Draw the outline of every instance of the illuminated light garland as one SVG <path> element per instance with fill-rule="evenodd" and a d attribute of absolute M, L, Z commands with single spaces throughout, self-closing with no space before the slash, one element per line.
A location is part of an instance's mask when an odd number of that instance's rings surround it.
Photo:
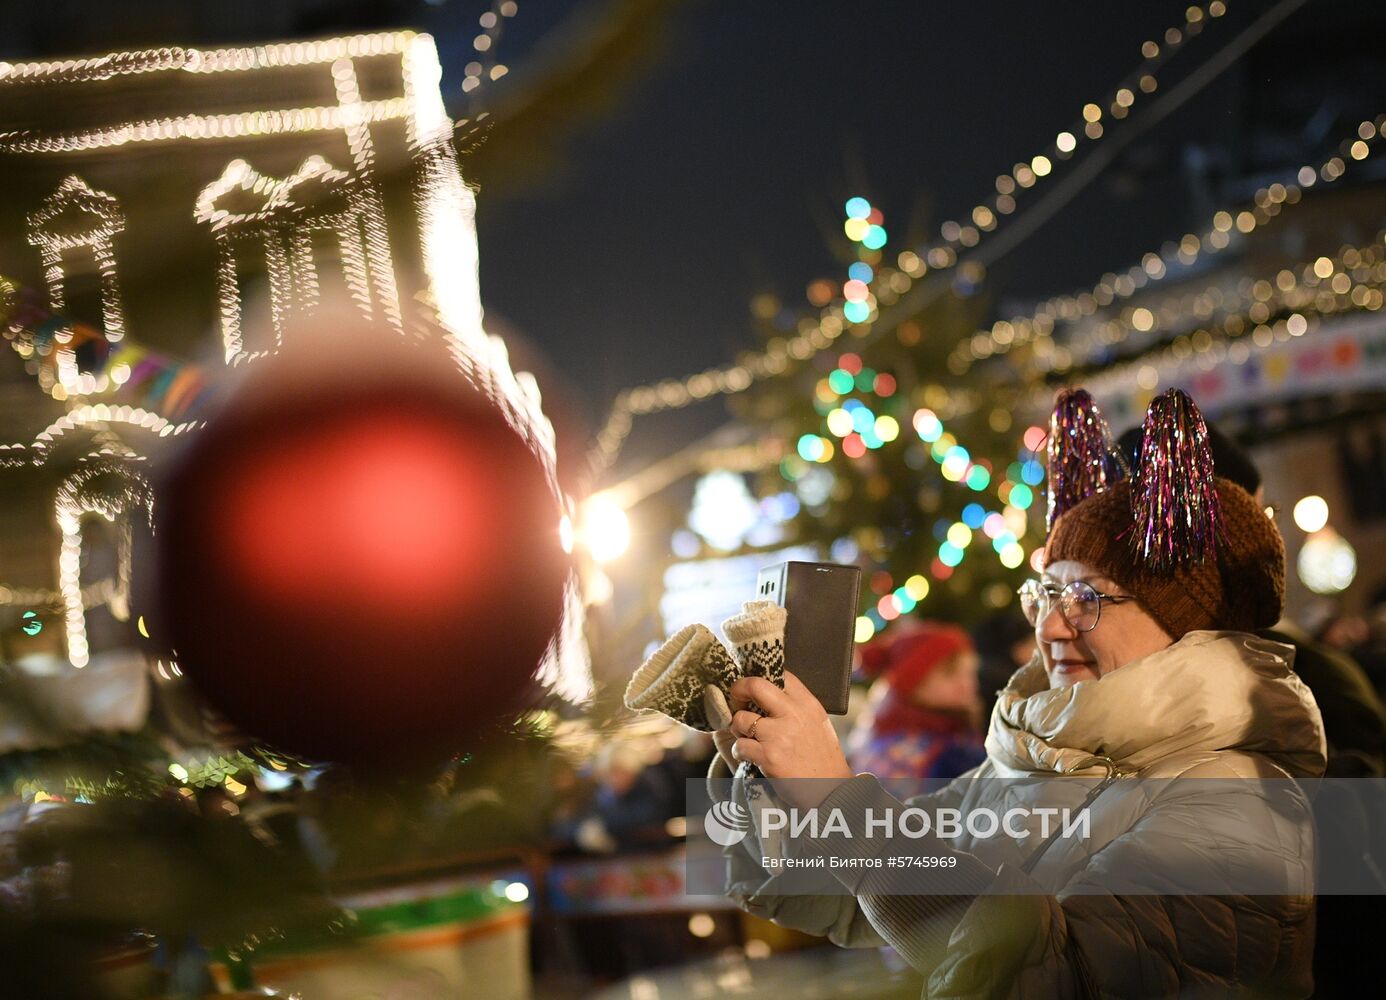
<path fill-rule="evenodd" d="M 847 322 L 855 324 L 869 323 L 876 317 L 877 300 L 870 287 L 876 276 L 873 264 L 879 262 L 881 251 L 888 239 L 883 214 L 863 197 L 849 198 L 845 205 L 846 217 L 844 230 L 849 239 L 858 245 L 859 260 L 849 267 L 849 276 L 842 288 L 844 300 L 841 313 Z"/>
<path fill-rule="evenodd" d="M 33 464 L 40 464 L 47 458 L 47 453 L 58 440 L 75 429 L 96 424 L 120 423 L 149 431 L 159 437 L 175 436 L 206 426 L 204 421 L 192 421 L 176 424 L 157 414 L 143 409 L 124 405 L 112 406 L 103 403 L 82 405 L 55 421 L 37 435 L 30 447 L 34 453 Z"/>
<path fill-rule="evenodd" d="M 255 70 L 272 67 L 296 67 L 328 62 L 344 57 L 375 56 L 401 54 L 415 35 L 411 32 L 381 32 L 371 34 L 301 42 L 290 42 L 212 50 L 176 47 L 104 54 L 100 56 L 52 61 L 17 63 L 0 62 L 0 81 L 57 80 L 64 82 L 99 81 L 130 74 L 179 70 L 195 73 L 214 73 Z"/>
<path fill-rule="evenodd" d="M 1207 353 L 1217 342 L 1237 342 L 1249 334 L 1259 347 L 1273 329 L 1270 318 L 1289 311 L 1290 315 L 1278 321 L 1288 336 L 1297 337 L 1309 332 L 1311 322 L 1320 314 L 1336 313 L 1345 298 L 1353 309 L 1379 311 L 1386 302 L 1381 289 L 1386 286 L 1386 234 L 1385 230 L 1372 245 L 1345 248 L 1333 257 L 1324 256 L 1279 271 L 1273 279 L 1240 278 L 1235 289 L 1227 290 L 1214 286 L 1194 294 L 1181 296 L 1179 307 L 1158 306 L 1151 315 L 1158 318 L 1173 310 L 1202 317 L 1205 322 L 1179 334 L 1172 341 L 1128 358 L 1103 362 L 1102 371 L 1116 371 L 1170 354 L 1176 358 Z M 1102 324 L 1107 343 L 1124 343 L 1132 330 L 1168 337 L 1162 318 L 1143 330 L 1128 317 Z M 1031 374 L 1031 382 L 1043 378 L 1043 370 Z M 1217 315 L 1221 322 L 1208 323 Z"/>
<path fill-rule="evenodd" d="M 774 337 L 763 351 L 750 354 L 737 364 L 624 390 L 617 395 L 589 453 L 589 472 L 597 477 L 612 465 L 632 427 L 635 416 L 685 407 L 716 394 L 732 394 L 744 391 L 758 381 L 785 373 L 791 361 L 804 362 L 832 344 L 850 322 L 840 302 L 825 306 L 816 318 L 801 321 L 798 335 L 790 338 Z M 945 223 L 944 244 L 922 249 L 922 254 L 908 249 L 897 255 L 898 268 L 875 267 L 879 300 L 891 305 L 930 271 L 948 270 L 959 263 L 958 246 L 971 248 L 982 240 L 977 227 Z M 1144 61 L 1134 75 L 1137 89 L 1150 94 L 1158 87 L 1153 70 L 1187 36 L 1198 33 L 1206 17 L 1219 17 L 1227 11 L 1223 0 L 1215 0 L 1204 7 L 1189 6 L 1182 29 L 1172 28 L 1165 33 L 1165 47 L 1150 41 L 1141 46 Z M 993 215 L 987 231 L 996 230 L 995 215 L 1013 212 L 1015 177 L 1022 178 L 1024 187 L 1034 186 L 1034 165 L 1020 165 L 999 185 L 994 208 L 978 207 Z M 1133 90 L 1123 85 L 1113 94 L 1113 104 L 1124 109 L 1115 116 L 1123 118 L 1135 99 Z M 1084 119 L 1096 127 L 1086 131 L 1090 139 L 1101 137 L 1100 108 L 1087 104 Z M 1055 157 L 1065 159 L 1071 152 L 1063 131 L 1055 138 Z M 981 265 L 972 264 L 968 280 L 975 284 L 985 275 Z M 1097 108 L 1098 119 L 1087 119 L 1088 108 Z"/>
<path fill-rule="evenodd" d="M 469 93 L 481 86 L 484 79 L 497 80 L 508 73 L 508 66 L 495 62 L 495 55 L 506 19 L 514 17 L 518 10 L 518 4 L 513 0 L 495 0 L 488 11 L 482 13 L 478 20 L 483 32 L 473 39 L 473 48 L 478 54 L 478 58 L 464 66 L 464 78 L 461 88 L 464 93 Z"/>
<path fill-rule="evenodd" d="M 89 661 L 84 595 L 80 582 L 83 543 L 82 522 L 85 517 L 96 515 L 113 525 L 116 532 L 117 567 L 106 605 L 118 621 L 128 620 L 132 529 L 130 520 L 138 508 L 152 527 L 152 494 L 146 482 L 123 465 L 104 462 L 80 468 L 62 484 L 55 499 L 55 514 L 62 538 L 58 562 L 59 590 L 63 599 L 68 659 L 75 668 L 84 667 Z M 90 487 L 99 479 L 112 476 L 122 479 L 126 485 L 117 497 Z"/>
<path fill-rule="evenodd" d="M 348 57 L 334 60 L 330 68 L 339 105 L 352 112 L 346 126 L 347 140 L 358 177 L 348 197 L 354 214 L 349 226 L 343 227 L 341 235 L 344 265 L 349 268 L 348 283 L 365 315 L 372 316 L 375 310 L 366 284 L 372 285 L 388 323 L 397 331 L 402 332 L 403 324 L 382 197 L 374 178 L 374 146 L 364 114 L 355 63 Z M 415 112 L 411 122 L 422 113 L 419 98 L 412 85 L 410 63 L 421 41 L 412 37 L 400 66 L 405 100 Z M 364 249 L 359 245 L 364 234 Z M 425 38 L 423 45 L 432 47 Z"/>
<path fill-rule="evenodd" d="M 997 177 L 994 192 L 989 201 L 977 204 L 971 211 L 969 222 L 946 221 L 939 227 L 943 243 L 923 252 L 923 256 L 934 267 L 933 259 L 943 261 L 942 251 L 946 250 L 955 255 L 962 248 L 972 248 L 980 242 L 981 234 L 996 229 L 1000 217 L 1014 212 L 1017 206 L 1016 195 L 1053 173 L 1055 163 L 1072 157 L 1084 139 L 1095 143 L 1105 134 L 1102 118 L 1105 114 L 1117 119 L 1127 117 L 1139 94 L 1152 94 L 1158 87 L 1156 74 L 1161 65 L 1189 39 L 1201 31 L 1208 18 L 1217 18 L 1226 13 L 1226 4 L 1219 2 L 1187 7 L 1183 24 L 1165 31 L 1162 42 L 1146 41 L 1141 46 L 1142 62 L 1113 88 L 1105 105 L 1091 102 L 1084 105 L 1079 120 L 1067 130 L 1060 131 L 1047 147 L 1028 160 L 1016 163 L 1010 171 Z"/>
<path fill-rule="evenodd" d="M 1242 278 L 1238 285 L 1252 285 L 1252 304 L 1246 312 L 1224 314 L 1221 324 L 1201 326 L 1126 358 L 1106 362 L 1089 379 L 1121 376 L 1136 367 L 1135 385 L 1149 399 L 1160 384 L 1159 367 L 1194 359 L 1204 372 L 1227 360 L 1240 367 L 1252 359 L 1252 347 L 1263 348 L 1313 334 L 1323 316 L 1359 311 L 1378 311 L 1386 306 L 1386 247 L 1379 243 L 1361 247 L 1348 247 L 1333 258 L 1324 257 L 1279 271 L 1274 280 Z M 1040 410 L 1052 405 L 1053 389 L 1043 380 L 1043 372 L 1026 375 L 1030 390 L 1021 405 Z M 975 411 L 975 405 L 959 407 L 958 414 Z M 1263 298 L 1256 295 L 1272 288 L 1277 289 Z M 1301 271 L 1301 278 L 1294 279 L 1294 271 Z"/>
<path fill-rule="evenodd" d="M 1370 283 L 1347 280 L 1342 292 L 1329 291 L 1330 301 L 1317 301 L 1314 309 L 1302 307 L 1281 318 L 1246 327 L 1237 335 L 1201 329 L 1180 337 L 1157 352 L 1149 352 L 1103 371 L 1100 377 L 1104 381 L 1109 374 L 1115 382 L 1129 384 L 1133 379 L 1131 369 L 1136 369 L 1132 390 L 1148 400 L 1162 382 L 1161 368 L 1180 365 L 1192 358 L 1199 372 L 1209 373 L 1225 361 L 1241 367 L 1252 360 L 1251 344 L 1260 349 L 1297 339 L 1316 332 L 1323 316 L 1360 310 L 1375 311 L 1381 309 L 1386 287 L 1386 264 L 1379 262 L 1371 268 L 1377 275 Z M 1037 387 L 1031 395 L 1031 404 L 1041 406 L 1049 391 Z M 1358 349 L 1338 346 L 1335 351 L 1348 350 L 1350 358 Z M 1340 270 L 1333 278 L 1346 277 Z"/>
<path fill-rule="evenodd" d="M 57 153 L 116 148 L 130 144 L 159 143 L 181 140 L 202 140 L 343 130 L 347 124 L 393 121 L 410 118 L 411 110 L 403 97 L 361 103 L 359 112 L 331 106 L 323 106 L 217 115 L 190 114 L 172 118 L 137 121 L 97 131 L 41 136 L 27 130 L 0 132 L 0 150 L 12 153 Z"/>
<path fill-rule="evenodd" d="M 1011 463 L 996 490 L 1005 512 L 989 510 L 974 502 L 964 508 L 963 519 L 951 525 L 941 543 L 932 571 L 936 579 L 947 580 L 979 533 L 987 535 L 1000 563 L 1009 570 L 1020 567 L 1027 556 L 1019 540 L 1028 531 L 1028 511 L 1046 474 L 1030 444 L 1035 443 L 1032 428 L 1026 431 L 1018 461 Z M 838 357 L 839 366 L 815 385 L 815 405 L 829 434 L 841 439 L 841 450 L 849 459 L 857 459 L 898 436 L 898 422 L 886 415 L 877 416 L 863 401 L 845 396 L 873 391 L 888 397 L 896 391 L 894 377 L 866 368 L 858 355 L 849 352 Z M 934 410 L 922 406 L 914 411 L 910 421 L 919 439 L 927 445 L 944 478 L 979 493 L 991 486 L 993 469 L 984 459 L 976 460 L 946 429 Z M 876 605 L 857 619 L 856 642 L 864 642 L 883 631 L 890 621 L 911 612 L 922 597 L 898 592 L 882 595 Z M 795 449 L 804 462 L 827 463 L 834 455 L 831 438 L 811 433 L 800 436 Z M 894 426 L 894 433 L 879 434 L 882 420 Z M 795 478 L 782 468 L 786 479 Z"/>
<path fill-rule="evenodd" d="M 1140 263 L 1123 272 L 1104 275 L 1089 290 L 1048 299 L 1032 313 L 998 321 L 989 329 L 978 330 L 969 338 L 963 338 L 948 360 L 949 371 L 963 376 L 975 363 L 1032 342 L 1045 342 L 1059 322 L 1078 320 L 1174 275 L 1176 265 L 1188 269 L 1202 257 L 1221 252 L 1234 243 L 1233 231 L 1245 236 L 1281 213 L 1284 206 L 1300 203 L 1304 190 L 1320 183 L 1334 183 L 1347 174 L 1348 163 L 1366 160 L 1386 132 L 1386 115 L 1378 115 L 1374 120 L 1361 122 L 1355 132 L 1339 144 L 1341 154 L 1330 157 L 1317 168 L 1307 164 L 1287 173 L 1285 179 L 1257 191 L 1251 210 L 1235 211 L 1224 208 L 1214 213 L 1202 236 L 1190 232 L 1159 250 L 1146 253 Z M 1050 371 L 1064 371 L 1067 348 L 1055 350 L 1057 357 Z"/>

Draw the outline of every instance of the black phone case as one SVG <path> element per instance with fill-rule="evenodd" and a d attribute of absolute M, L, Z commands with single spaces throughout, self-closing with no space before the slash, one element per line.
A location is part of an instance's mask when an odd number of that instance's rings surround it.
<path fill-rule="evenodd" d="M 847 710 L 860 576 L 860 567 L 840 564 L 791 561 L 765 567 L 758 572 L 757 599 L 774 601 L 788 610 L 785 643 L 785 664 L 819 700 L 829 714 L 843 715 Z"/>

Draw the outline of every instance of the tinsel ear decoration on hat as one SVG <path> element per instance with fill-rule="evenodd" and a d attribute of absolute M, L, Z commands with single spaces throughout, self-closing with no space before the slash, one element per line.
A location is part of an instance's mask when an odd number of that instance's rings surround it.
<path fill-rule="evenodd" d="M 1131 511 L 1134 524 L 1131 540 L 1137 556 L 1153 571 L 1163 574 L 1216 557 L 1219 539 L 1225 538 L 1225 527 L 1214 475 L 1214 467 L 1207 427 L 1197 404 L 1181 389 L 1169 389 L 1151 402 L 1144 420 L 1140 458 L 1131 493 Z"/>
<path fill-rule="evenodd" d="M 1060 393 L 1051 416 L 1048 440 L 1048 472 L 1050 485 L 1048 501 L 1047 527 L 1051 531 L 1058 517 L 1089 496 L 1106 491 L 1127 474 L 1126 463 L 1112 443 L 1111 433 L 1104 417 L 1089 393 L 1080 389 L 1065 389 Z"/>

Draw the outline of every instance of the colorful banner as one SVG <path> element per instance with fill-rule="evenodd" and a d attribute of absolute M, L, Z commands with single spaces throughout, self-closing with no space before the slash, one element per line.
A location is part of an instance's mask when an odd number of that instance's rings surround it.
<path fill-rule="evenodd" d="M 1133 363 L 1112 374 L 1092 376 L 1083 383 L 1101 401 L 1114 425 L 1136 423 L 1157 391 L 1173 386 L 1185 388 L 1211 418 L 1235 410 L 1362 390 L 1379 390 L 1386 382 L 1386 317 L 1377 312 L 1348 318 L 1325 320 L 1302 336 L 1252 348 L 1240 362 L 1233 355 L 1216 362 L 1208 352 L 1182 360 L 1166 358 L 1146 366 Z M 1146 388 L 1137 380 L 1146 367 L 1153 367 L 1158 377 L 1153 388 Z M 1153 382 L 1146 371 L 1145 387 Z"/>

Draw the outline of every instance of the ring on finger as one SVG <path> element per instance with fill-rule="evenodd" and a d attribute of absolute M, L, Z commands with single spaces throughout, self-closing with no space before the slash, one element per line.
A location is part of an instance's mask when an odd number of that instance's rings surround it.
<path fill-rule="evenodd" d="M 753 720 L 745 736 L 753 740 L 757 740 L 756 731 L 759 723 L 762 717 L 758 716 Z"/>

